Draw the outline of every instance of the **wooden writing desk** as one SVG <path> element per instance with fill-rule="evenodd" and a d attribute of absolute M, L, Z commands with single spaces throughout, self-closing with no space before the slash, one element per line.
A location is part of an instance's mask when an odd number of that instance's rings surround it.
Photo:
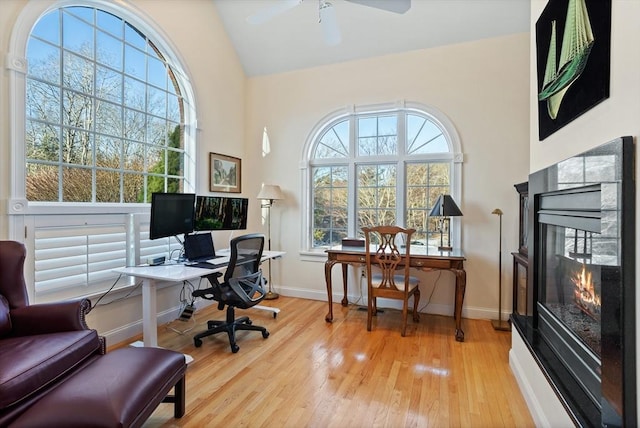
<path fill-rule="evenodd" d="M 463 266 L 465 258 L 462 251 L 454 249 L 453 251 L 439 251 L 435 248 L 415 245 L 411 247 L 410 266 L 424 271 L 435 270 L 447 270 L 452 272 L 456 275 L 455 306 L 454 312 L 456 341 L 464 342 L 464 333 L 461 327 L 461 315 L 466 285 L 466 272 Z M 353 247 L 339 246 L 326 250 L 328 258 L 325 264 L 325 277 L 328 297 L 329 311 L 325 319 L 328 323 L 333 321 L 332 288 L 331 270 L 336 263 L 340 263 L 342 267 L 344 296 L 341 302 L 343 306 L 348 306 L 347 293 L 347 265 L 352 264 L 365 264 L 365 249 L 361 247 Z"/>

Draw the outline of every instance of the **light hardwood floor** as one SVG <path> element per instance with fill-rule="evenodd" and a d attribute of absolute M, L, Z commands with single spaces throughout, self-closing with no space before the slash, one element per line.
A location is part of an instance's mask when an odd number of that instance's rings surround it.
<path fill-rule="evenodd" d="M 465 343 L 454 341 L 454 321 L 449 317 L 421 314 L 420 324 L 409 321 L 406 338 L 400 336 L 400 311 L 386 310 L 375 318 L 372 332 L 366 332 L 366 313 L 355 306 L 344 308 L 339 304 L 334 305 L 334 322 L 330 325 L 323 320 L 327 312 L 326 302 L 282 297 L 276 300 L 262 302 L 282 309 L 277 318 L 262 310 L 237 311 L 237 315 L 249 314 L 255 324 L 267 327 L 271 334 L 267 340 L 258 332 L 238 332 L 239 353 L 232 355 L 226 334 L 205 338 L 201 348 L 194 347 L 192 336 L 205 329 L 206 319 L 222 319 L 225 315 L 214 306 L 195 312 L 195 323 L 175 321 L 159 328 L 159 345 L 192 355 L 194 359 L 187 371 L 187 390 L 186 413 L 182 419 L 172 419 L 173 404 L 161 404 L 146 424 L 151 427 L 367 427 L 534 427 L 532 419 L 508 365 L 510 333 L 495 331 L 488 320 L 463 320 Z M 182 331 L 194 327 L 191 331 L 180 335 L 170 328 Z"/>

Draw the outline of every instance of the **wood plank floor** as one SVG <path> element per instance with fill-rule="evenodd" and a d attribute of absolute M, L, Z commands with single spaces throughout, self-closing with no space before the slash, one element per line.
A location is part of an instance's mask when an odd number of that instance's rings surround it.
<path fill-rule="evenodd" d="M 386 310 L 375 319 L 372 332 L 366 332 L 366 313 L 355 306 L 344 308 L 339 304 L 334 305 L 334 322 L 330 324 L 323 321 L 327 311 L 326 302 L 282 297 L 277 300 L 262 303 L 282 309 L 277 318 L 262 310 L 237 311 L 237 315 L 250 314 L 254 324 L 267 327 L 271 334 L 266 341 L 259 332 L 238 332 L 239 353 L 232 355 L 226 334 L 205 338 L 201 348 L 194 347 L 192 336 L 205 329 L 206 319 L 222 319 L 225 315 L 214 306 L 195 312 L 195 322 L 174 321 L 159 328 L 159 345 L 192 355 L 195 361 L 188 367 L 186 413 L 182 419 L 172 418 L 172 404 L 161 404 L 148 421 L 147 427 L 373 427 L 534 427 L 533 421 L 508 365 L 510 333 L 495 331 L 489 321 L 464 319 L 465 343 L 454 341 L 453 318 L 422 314 L 418 325 L 409 320 L 406 337 L 400 337 L 400 311 Z M 194 329 L 183 334 L 175 333 L 189 328 Z"/>

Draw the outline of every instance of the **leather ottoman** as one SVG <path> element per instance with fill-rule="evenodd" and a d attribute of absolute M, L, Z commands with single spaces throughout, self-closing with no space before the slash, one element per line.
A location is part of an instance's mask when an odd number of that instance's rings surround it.
<path fill-rule="evenodd" d="M 183 354 L 160 348 L 144 348 L 128 347 L 112 351 L 95 359 L 58 385 L 41 399 L 35 403 L 10 426 L 19 427 L 99 427 L 140 427 L 161 402 L 174 402 L 174 417 L 181 418 L 185 411 L 185 374 L 187 366 Z M 175 386 L 174 396 L 167 395 Z"/>

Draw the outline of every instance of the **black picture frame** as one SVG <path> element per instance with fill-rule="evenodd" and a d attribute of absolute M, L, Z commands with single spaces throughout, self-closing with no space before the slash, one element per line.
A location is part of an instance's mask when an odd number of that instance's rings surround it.
<path fill-rule="evenodd" d="M 543 140 L 609 97 L 610 79 L 611 22 L 611 0 L 550 0 L 536 23 L 537 92 L 538 106 L 539 140 Z M 593 42 L 586 58 L 582 57 L 582 61 L 577 59 L 569 66 L 561 68 L 560 61 L 567 16 L 569 7 L 576 7 L 580 10 L 585 6 L 593 38 Z M 556 32 L 556 69 L 563 70 L 573 69 L 574 73 L 568 72 L 564 74 L 567 79 L 557 79 L 557 83 L 571 81 L 568 76 L 575 75 L 575 70 L 583 69 L 567 88 L 563 83 L 556 86 L 549 84 L 545 85 L 545 72 L 551 47 L 552 24 L 555 20 Z M 557 95 L 552 104 L 556 104 L 560 97 L 559 108 L 550 108 L 556 111 L 555 117 L 550 113 L 549 98 L 540 99 L 541 92 L 543 97 L 550 93 L 559 94 L 566 87 L 563 97 Z M 543 91 L 543 86 L 549 90 Z"/>

